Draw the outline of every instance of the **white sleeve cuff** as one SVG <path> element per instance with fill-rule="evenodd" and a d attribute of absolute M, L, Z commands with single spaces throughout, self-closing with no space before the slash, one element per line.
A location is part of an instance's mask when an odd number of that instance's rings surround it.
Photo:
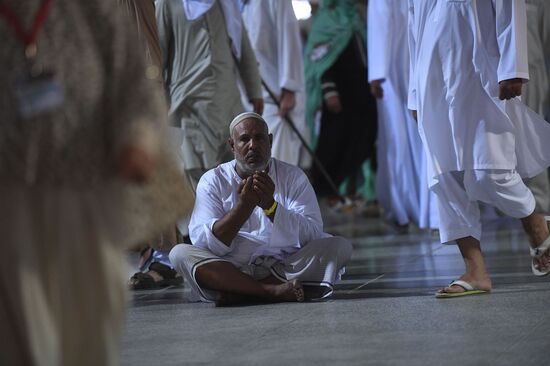
<path fill-rule="evenodd" d="M 214 235 L 212 230 L 213 226 L 219 219 L 213 219 L 210 223 L 204 224 L 203 228 L 206 235 L 206 244 L 208 249 L 214 254 L 221 257 L 229 254 L 232 250 L 231 246 L 228 246 L 222 242 Z"/>

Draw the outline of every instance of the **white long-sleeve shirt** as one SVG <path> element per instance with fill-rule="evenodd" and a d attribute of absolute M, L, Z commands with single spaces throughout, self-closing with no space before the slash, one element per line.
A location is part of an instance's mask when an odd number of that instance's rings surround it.
<path fill-rule="evenodd" d="M 314 191 L 302 170 L 294 166 L 272 158 L 269 164 L 269 174 L 275 185 L 274 199 L 279 203 L 272 223 L 260 207 L 256 207 L 229 246 L 220 241 L 212 232 L 213 225 L 222 218 L 237 204 L 239 197 L 237 190 L 241 179 L 236 172 L 234 160 L 210 170 L 202 176 L 197 187 L 195 206 L 189 227 L 190 237 L 194 245 L 207 249 L 216 255 L 238 265 L 250 264 L 256 257 L 264 255 L 282 259 L 293 253 L 312 240 L 330 236 L 323 232 L 322 218 Z"/>

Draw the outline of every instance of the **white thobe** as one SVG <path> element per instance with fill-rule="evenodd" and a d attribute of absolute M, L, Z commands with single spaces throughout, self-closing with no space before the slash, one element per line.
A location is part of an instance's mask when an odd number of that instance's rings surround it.
<path fill-rule="evenodd" d="M 407 107 L 407 98 L 409 78 L 409 58 L 407 34 L 407 23 L 408 9 L 406 1 L 378 0 L 369 2 L 368 7 L 368 21 L 367 25 L 369 81 L 383 79 L 384 97 L 378 100 L 378 133 L 377 156 L 378 161 L 377 180 L 377 196 L 389 219 L 403 225 L 413 220 L 420 228 L 437 228 L 438 222 L 437 209 L 433 195 L 428 188 L 426 170 L 426 158 L 416 123 Z"/>
<path fill-rule="evenodd" d="M 298 23 L 290 0 L 250 0 L 245 3 L 242 14 L 244 23 L 247 29 L 251 44 L 259 63 L 259 71 L 262 79 L 279 101 L 283 88 L 295 93 L 296 105 L 289 115 L 303 137 L 309 141 L 305 120 L 305 106 L 303 52 Z M 296 165 L 300 162 L 301 142 L 289 125 L 279 114 L 277 106 L 264 87 L 263 94 L 265 104 L 263 116 L 267 123 L 270 131 L 274 135 L 272 150 L 272 156 L 288 163 Z"/>
<path fill-rule="evenodd" d="M 550 126 L 539 116 L 528 108 L 517 98 L 507 101 L 499 101 L 498 96 L 500 81 L 515 78 L 528 79 L 526 20 L 524 1 L 493 0 L 449 1 L 421 0 L 409 0 L 409 37 L 411 60 L 411 71 L 409 99 L 409 108 L 418 110 L 419 130 L 427 153 L 430 185 L 436 184 L 438 176 L 446 172 L 476 169 L 487 169 L 516 171 L 524 177 L 536 175 L 550 165 L 550 150 L 546 142 L 550 140 Z"/>
<path fill-rule="evenodd" d="M 269 165 L 269 174 L 275 185 L 274 199 L 279 203 L 272 223 L 260 207 L 256 207 L 229 246 L 217 239 L 212 231 L 214 223 L 224 217 L 239 201 L 238 187 L 241 180 L 235 170 L 235 160 L 222 164 L 203 175 L 197 187 L 195 206 L 189 227 L 191 241 L 197 246 L 207 249 L 212 253 L 235 264 L 239 267 L 249 264 L 256 258 L 263 255 L 282 259 L 295 252 L 312 240 L 331 236 L 323 232 L 322 218 L 314 191 L 303 171 L 299 168 L 272 158 Z"/>

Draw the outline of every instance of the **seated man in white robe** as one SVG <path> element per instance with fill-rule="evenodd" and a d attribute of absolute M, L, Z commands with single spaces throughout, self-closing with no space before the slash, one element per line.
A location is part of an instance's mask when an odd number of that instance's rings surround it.
<path fill-rule="evenodd" d="M 344 266 L 351 256 L 352 246 L 347 240 L 324 233 L 320 211 L 314 192 L 305 174 L 298 168 L 271 157 L 272 137 L 263 118 L 256 113 L 248 112 L 239 115 L 231 122 L 229 144 L 236 160 L 220 165 L 204 174 L 199 181 L 195 206 L 189 227 L 190 235 L 193 245 L 178 245 L 170 252 L 170 260 L 176 270 L 186 277 L 197 300 L 225 305 L 246 302 L 277 302 L 325 299 L 332 294 L 334 283 L 344 271 Z"/>

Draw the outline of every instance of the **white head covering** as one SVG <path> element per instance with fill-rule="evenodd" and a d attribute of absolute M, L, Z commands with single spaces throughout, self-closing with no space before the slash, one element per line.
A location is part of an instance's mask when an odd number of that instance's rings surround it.
<path fill-rule="evenodd" d="M 239 8 L 238 0 L 219 0 L 225 20 L 227 32 L 231 41 L 231 46 L 234 56 L 240 59 L 241 55 L 242 29 L 242 22 L 241 15 Z M 182 0 L 186 17 L 190 20 L 195 20 L 209 11 L 214 4 L 216 0 Z"/>
<path fill-rule="evenodd" d="M 263 122 L 267 127 L 267 124 L 265 120 L 264 120 L 262 116 L 254 112 L 245 112 L 238 115 L 234 118 L 230 124 L 229 129 L 230 137 L 232 137 L 233 129 L 240 123 L 246 119 L 252 118 Z"/>

